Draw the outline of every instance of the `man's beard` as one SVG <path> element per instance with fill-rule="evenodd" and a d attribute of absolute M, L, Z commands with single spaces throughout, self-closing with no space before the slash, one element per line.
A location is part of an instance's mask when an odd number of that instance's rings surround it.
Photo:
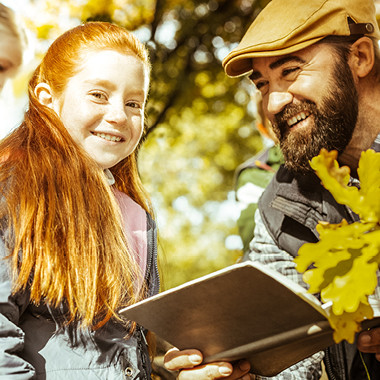
<path fill-rule="evenodd" d="M 337 150 L 340 155 L 347 146 L 351 139 L 356 124 L 358 113 L 358 96 L 351 71 L 346 61 L 340 60 L 336 65 L 334 69 L 332 80 L 330 80 L 330 90 L 328 95 L 323 99 L 320 108 L 313 102 L 308 100 L 304 100 L 297 104 L 289 104 L 279 113 L 275 117 L 275 121 L 273 124 L 273 129 L 280 142 L 280 147 L 283 153 L 286 167 L 296 174 L 304 174 L 312 171 L 309 162 L 313 157 L 319 154 L 321 149 L 325 147 L 328 151 Z M 308 111 L 314 119 L 314 123 L 310 126 L 302 127 L 293 131 L 290 130 L 286 120 L 303 111 Z"/>

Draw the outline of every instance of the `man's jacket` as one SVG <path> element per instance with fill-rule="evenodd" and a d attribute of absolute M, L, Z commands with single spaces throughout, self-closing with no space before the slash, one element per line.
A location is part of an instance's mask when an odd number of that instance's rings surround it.
<path fill-rule="evenodd" d="M 305 243 L 318 242 L 318 234 L 315 228 L 319 221 L 325 221 L 331 223 L 340 223 L 344 217 L 350 224 L 359 218 L 347 207 L 336 202 L 330 193 L 321 184 L 317 176 L 312 173 L 296 179 L 283 165 L 278 171 L 260 199 L 259 206 L 261 217 L 269 234 L 279 248 L 287 252 L 293 256 L 297 256 L 299 248 Z M 351 345 L 345 342 L 328 348 L 324 359 L 327 372 L 330 380 L 368 380 L 365 365 L 372 379 L 380 379 L 380 364 L 373 354 L 360 354 L 355 345 Z"/>

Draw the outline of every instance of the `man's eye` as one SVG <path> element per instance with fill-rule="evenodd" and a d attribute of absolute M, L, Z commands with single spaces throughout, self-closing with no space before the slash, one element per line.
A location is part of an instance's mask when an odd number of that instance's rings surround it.
<path fill-rule="evenodd" d="M 259 90 L 263 88 L 266 84 L 265 82 L 257 82 L 259 83 L 254 83 L 257 89 Z"/>
<path fill-rule="evenodd" d="M 266 82 L 267 81 L 260 80 L 256 78 L 253 77 L 253 73 L 252 75 L 249 75 L 248 78 L 251 82 L 252 83 L 253 83 L 255 87 L 259 90 L 264 86 L 265 86 Z"/>
<path fill-rule="evenodd" d="M 282 75 L 285 76 L 286 76 L 295 72 L 299 70 L 299 67 L 294 67 L 292 68 L 285 69 L 282 71 Z"/>

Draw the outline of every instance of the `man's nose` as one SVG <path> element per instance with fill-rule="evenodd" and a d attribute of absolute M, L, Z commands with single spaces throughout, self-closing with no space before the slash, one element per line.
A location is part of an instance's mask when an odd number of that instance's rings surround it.
<path fill-rule="evenodd" d="M 293 96 L 291 93 L 287 92 L 271 92 L 269 96 L 267 109 L 269 114 L 274 115 L 282 111 L 285 106 L 293 101 Z"/>

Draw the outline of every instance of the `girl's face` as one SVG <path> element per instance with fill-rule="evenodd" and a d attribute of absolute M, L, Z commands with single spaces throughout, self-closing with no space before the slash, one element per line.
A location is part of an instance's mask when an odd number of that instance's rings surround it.
<path fill-rule="evenodd" d="M 136 147 L 142 135 L 144 123 L 144 110 L 148 87 L 148 79 L 143 61 L 133 55 L 122 54 L 112 50 L 92 51 L 87 53 L 78 73 L 70 78 L 65 89 L 61 95 L 52 99 L 52 107 L 60 117 L 64 125 L 74 140 L 104 169 L 112 167 L 131 154 Z"/>
<path fill-rule="evenodd" d="M 22 57 L 22 48 L 19 40 L 14 36 L 2 30 L 2 26 L 0 24 L 0 93 L 2 89 L 6 80 L 13 75 L 16 70 L 21 63 Z"/>

